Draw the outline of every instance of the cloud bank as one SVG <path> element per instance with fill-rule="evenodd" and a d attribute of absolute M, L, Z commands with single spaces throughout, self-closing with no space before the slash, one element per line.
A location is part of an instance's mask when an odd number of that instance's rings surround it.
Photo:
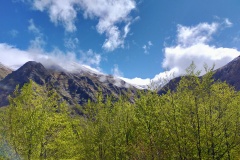
<path fill-rule="evenodd" d="M 56 25 L 62 25 L 67 32 L 73 32 L 77 30 L 77 27 L 75 23 L 77 20 L 78 13 L 83 13 L 84 19 L 97 19 L 98 23 L 96 27 L 98 33 L 105 34 L 106 38 L 104 43 L 102 47 L 108 51 L 112 51 L 117 48 L 124 46 L 124 40 L 127 36 L 130 30 L 130 26 L 133 21 L 129 14 L 136 8 L 136 4 L 135 0 L 31 0 L 27 0 L 32 6 L 36 10 L 43 11 L 47 12 L 49 16 L 51 21 Z"/>
<path fill-rule="evenodd" d="M 226 19 L 221 23 L 213 22 L 215 23 L 200 23 L 195 26 L 188 26 L 178 25 L 177 27 L 176 44 L 172 46 L 166 47 L 163 49 L 164 54 L 164 58 L 162 63 L 162 67 L 168 71 L 157 74 L 154 78 L 150 78 L 144 79 L 138 78 L 128 79 L 124 78 L 124 80 L 132 84 L 138 84 L 150 85 L 150 82 L 157 83 L 161 85 L 165 82 L 161 80 L 165 79 L 168 80 L 175 77 L 185 74 L 186 69 L 193 61 L 197 67 L 196 70 L 202 71 L 201 74 L 205 74 L 204 65 L 207 64 L 209 68 L 215 65 L 215 69 L 222 67 L 235 58 L 240 55 L 240 51 L 236 49 L 232 48 L 217 47 L 214 45 L 210 45 L 210 42 L 213 41 L 213 35 L 223 28 L 230 27 L 234 24 L 228 19 Z"/>
<path fill-rule="evenodd" d="M 70 72 L 74 72 L 82 69 L 96 73 L 100 73 L 99 65 L 101 60 L 101 56 L 99 54 L 95 53 L 91 50 L 90 50 L 86 52 L 81 51 L 81 56 L 84 57 L 80 60 L 76 57 L 76 53 L 72 52 L 63 53 L 62 51 L 56 48 L 51 52 L 45 52 L 42 50 L 21 50 L 15 47 L 5 43 L 0 43 L 0 63 L 14 70 L 18 69 L 20 67 L 25 63 L 29 61 L 34 61 L 42 63 L 45 67 L 50 67 L 53 65 L 57 65 Z"/>
<path fill-rule="evenodd" d="M 203 75 L 205 72 L 203 66 L 206 63 L 210 68 L 215 64 L 215 69 L 219 68 L 223 66 L 232 60 L 236 57 L 240 55 L 240 53 L 237 49 L 231 48 L 217 47 L 208 43 L 213 40 L 212 36 L 218 31 L 226 25 L 230 26 L 231 22 L 229 20 L 225 23 L 219 24 L 221 23 L 201 23 L 195 26 L 191 27 L 183 26 L 178 24 L 177 35 L 177 44 L 174 46 L 166 47 L 164 50 L 165 57 L 162 64 L 163 68 L 171 70 L 177 68 L 176 76 L 178 76 L 185 73 L 185 69 L 193 62 L 197 65 L 197 70 L 201 70 Z"/>

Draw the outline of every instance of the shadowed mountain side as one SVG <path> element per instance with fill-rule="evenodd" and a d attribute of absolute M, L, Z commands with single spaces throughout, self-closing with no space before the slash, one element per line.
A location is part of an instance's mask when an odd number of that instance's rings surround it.
<path fill-rule="evenodd" d="M 225 82 L 232 86 L 238 91 L 240 90 L 240 56 L 239 56 L 224 66 L 220 68 L 213 71 L 213 77 L 214 81 L 220 81 Z M 181 76 L 176 78 L 175 78 L 171 80 L 162 88 L 158 91 L 158 93 L 159 95 L 167 93 L 168 90 L 172 90 L 172 91 L 176 90 L 176 88 L 180 81 L 182 77 Z M 200 76 L 199 78 L 201 78 Z"/>
<path fill-rule="evenodd" d="M 158 92 L 159 95 L 166 94 L 169 90 L 174 91 L 179 83 L 182 77 L 177 77 L 169 81 L 166 85 L 161 88 Z"/>
<path fill-rule="evenodd" d="M 234 60 L 230 62 L 226 65 L 216 70 L 213 76 L 214 80 L 219 80 L 223 82 L 225 81 L 232 86 L 234 86 L 235 89 L 239 91 L 240 89 L 240 56 L 234 59 Z"/>
<path fill-rule="evenodd" d="M 114 77 L 101 74 L 92 73 L 81 70 L 78 72 L 72 73 L 68 72 L 61 68 L 57 66 L 51 67 L 50 69 L 46 69 L 41 63 L 31 61 L 25 64 L 17 70 L 13 72 L 0 81 L 0 106 L 8 105 L 8 101 L 7 97 L 12 94 L 16 86 L 18 85 L 21 87 L 31 79 L 35 82 L 40 85 L 45 85 L 56 90 L 69 104 L 82 104 L 88 101 L 88 99 L 94 101 L 96 100 L 96 96 L 99 91 L 102 91 L 103 96 L 111 95 L 117 97 L 120 95 L 125 95 L 129 93 L 134 93 L 138 90 L 136 88 L 128 84 L 122 80 L 114 78 Z"/>

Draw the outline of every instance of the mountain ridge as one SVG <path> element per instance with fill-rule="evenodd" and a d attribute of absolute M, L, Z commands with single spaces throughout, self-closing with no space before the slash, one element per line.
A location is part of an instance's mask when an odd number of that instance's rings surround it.
<path fill-rule="evenodd" d="M 30 81 L 30 79 L 40 85 L 46 85 L 51 88 L 55 89 L 59 95 L 63 97 L 70 105 L 77 104 L 83 104 L 90 100 L 95 101 L 97 93 L 100 91 L 103 93 L 103 96 L 111 95 L 117 97 L 120 95 L 126 95 L 130 92 L 133 93 L 137 91 L 137 89 L 124 81 L 111 76 L 100 74 L 93 73 L 90 71 L 80 70 L 77 72 L 69 72 L 57 66 L 53 66 L 49 68 L 44 67 L 42 64 L 34 61 L 29 61 L 22 66 L 17 70 L 9 74 L 3 79 L 0 82 L 0 106 L 8 105 L 7 97 L 12 94 L 16 86 L 19 84 L 20 88 L 26 83 Z"/>
<path fill-rule="evenodd" d="M 118 97 L 121 95 L 134 94 L 140 89 L 126 82 L 119 78 L 109 75 L 105 75 L 97 72 L 93 72 L 89 69 L 74 66 L 75 70 L 71 71 L 65 69 L 57 65 L 51 65 L 46 67 L 40 63 L 34 61 L 30 61 L 21 66 L 18 70 L 13 71 L 4 66 L 0 64 L 0 77 L 2 73 L 2 79 L 0 79 L 0 107 L 3 106 L 8 105 L 7 97 L 12 94 L 14 90 L 17 85 L 22 86 L 30 80 L 30 79 L 40 85 L 46 85 L 53 89 L 55 89 L 61 97 L 62 96 L 70 105 L 77 104 L 83 104 L 90 100 L 95 101 L 98 92 L 102 92 L 105 97 L 109 95 L 116 97 Z M 229 84 L 233 86 L 236 90 L 240 90 L 240 55 L 224 66 L 213 71 L 213 77 L 214 81 L 225 81 Z M 171 80 L 162 88 L 158 92 L 160 95 L 165 93 L 169 90 L 175 90 L 182 76 L 175 78 Z"/>

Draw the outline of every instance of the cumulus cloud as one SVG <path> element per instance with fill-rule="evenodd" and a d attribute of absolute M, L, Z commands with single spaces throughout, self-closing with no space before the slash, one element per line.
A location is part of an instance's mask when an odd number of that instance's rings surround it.
<path fill-rule="evenodd" d="M 222 29 L 227 27 L 231 27 L 233 24 L 226 18 L 223 23 L 216 23 L 218 22 L 210 23 L 201 23 L 195 26 L 188 26 L 178 25 L 177 27 L 176 44 L 172 46 L 166 47 L 164 49 L 164 58 L 162 63 L 162 67 L 166 69 L 167 71 L 158 74 L 153 78 L 142 79 L 140 78 L 134 78 L 132 79 L 122 78 L 126 81 L 132 84 L 141 85 L 145 89 L 147 85 L 151 87 L 151 83 L 159 85 L 163 85 L 169 80 L 173 78 L 184 74 L 187 67 L 193 62 L 194 62 L 197 67 L 196 70 L 202 71 L 201 74 L 205 74 L 204 65 L 207 64 L 209 68 L 215 65 L 215 69 L 222 67 L 235 58 L 240 55 L 240 51 L 234 48 L 217 47 L 214 45 L 210 45 L 210 43 L 213 39 L 213 35 L 218 32 Z"/>
<path fill-rule="evenodd" d="M 77 15 L 77 8 L 75 8 L 75 6 L 77 2 L 76 0 L 34 0 L 32 1 L 31 1 L 33 6 L 36 10 L 45 11 L 47 11 L 49 15 L 51 21 L 56 25 L 60 24 L 63 25 L 67 32 L 72 32 L 76 30 L 75 22 Z"/>
<path fill-rule="evenodd" d="M 174 68 L 178 68 L 178 73 L 176 74 L 182 74 L 184 73 L 186 68 L 192 63 L 190 62 L 194 62 L 197 67 L 197 70 L 202 70 L 202 74 L 204 74 L 205 73 L 203 67 L 204 64 L 206 64 L 210 67 L 214 65 L 215 65 L 215 68 L 219 68 L 221 67 L 232 60 L 239 55 L 240 55 L 240 53 L 238 50 L 231 48 L 225 48 L 219 47 L 221 48 L 216 48 L 215 46 L 211 46 L 206 44 L 199 43 L 192 46 L 190 46 L 186 48 L 181 47 L 181 46 L 170 47 L 165 49 L 165 58 L 163 62 L 163 67 L 171 69 Z"/>
<path fill-rule="evenodd" d="M 94 18 L 98 19 L 98 23 L 96 27 L 97 31 L 101 34 L 105 34 L 106 38 L 104 43 L 103 48 L 108 51 L 112 51 L 119 47 L 124 47 L 124 40 L 127 36 L 130 30 L 130 26 L 132 19 L 129 15 L 131 11 L 136 8 L 136 4 L 135 0 L 34 0 L 32 1 L 27 1 L 32 4 L 35 9 L 43 12 L 44 11 L 48 12 L 51 21 L 56 25 L 60 24 L 64 26 L 65 30 L 69 32 L 73 32 L 77 30 L 75 23 L 77 19 L 77 14 L 82 12 L 85 19 L 94 19 Z M 124 26 L 123 28 L 118 26 Z"/>
<path fill-rule="evenodd" d="M 191 27 L 180 25 L 178 25 L 177 34 L 177 41 L 178 45 L 180 45 L 184 47 L 193 46 L 191 45 L 202 43 L 206 43 L 210 41 L 211 39 L 212 34 L 216 32 L 219 27 L 219 24 L 217 23 L 207 24 L 209 23 L 201 23 L 196 26 Z"/>
<path fill-rule="evenodd" d="M 123 45 L 123 41 L 129 31 L 130 19 L 129 15 L 132 10 L 136 8 L 136 4 L 134 0 L 91 0 L 93 1 L 85 0 L 81 0 L 80 3 L 84 11 L 84 17 L 87 18 L 92 18 L 96 17 L 99 21 L 97 25 L 97 31 L 101 34 L 105 33 L 107 38 L 106 39 L 103 45 L 103 48 L 109 51 L 111 51 L 118 47 Z M 124 30 L 122 34 L 121 31 L 117 25 L 118 24 L 122 22 L 127 22 L 127 23 Z"/>
<path fill-rule="evenodd" d="M 173 46 L 166 47 L 164 51 L 165 53 L 165 57 L 162 64 L 164 68 L 170 69 L 170 70 L 178 68 L 177 69 L 176 75 L 180 75 L 185 73 L 185 69 L 193 62 L 197 65 L 197 70 L 201 70 L 203 75 L 205 73 L 203 67 L 204 64 L 206 64 L 210 67 L 215 65 L 215 69 L 219 68 L 223 66 L 232 60 L 239 55 L 240 55 L 240 51 L 236 49 L 232 48 L 228 48 L 218 47 L 208 44 L 212 39 L 213 34 L 220 30 L 220 28 L 225 27 L 219 23 L 201 23 L 195 26 L 190 27 L 178 25 L 177 40 L 177 44 Z"/>

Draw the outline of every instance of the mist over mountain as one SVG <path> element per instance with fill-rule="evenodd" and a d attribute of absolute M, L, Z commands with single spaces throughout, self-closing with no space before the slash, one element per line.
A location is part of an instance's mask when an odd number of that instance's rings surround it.
<path fill-rule="evenodd" d="M 4 106 L 8 104 L 8 96 L 12 94 L 16 86 L 18 85 L 21 87 L 26 83 L 32 80 L 40 85 L 45 85 L 51 88 L 56 90 L 58 94 L 64 98 L 70 105 L 77 104 L 81 104 L 85 103 L 89 100 L 95 101 L 97 94 L 101 91 L 104 96 L 110 95 L 116 97 L 130 93 L 134 93 L 138 89 L 122 80 L 115 77 L 98 73 L 91 70 L 83 66 L 76 69 L 75 65 L 75 71 L 70 72 L 56 65 L 53 65 L 45 67 L 40 63 L 33 61 L 29 61 L 17 70 L 10 73 L 3 79 L 0 82 L 0 106 Z"/>
<path fill-rule="evenodd" d="M 239 56 L 224 66 L 213 71 L 213 77 L 212 77 L 214 81 L 218 81 L 225 82 L 232 86 L 238 91 L 240 90 L 240 56 Z M 160 95 L 165 93 L 169 90 L 176 90 L 176 88 L 182 77 L 180 76 L 171 80 L 162 88 L 157 92 L 160 94 Z"/>
<path fill-rule="evenodd" d="M 76 64 L 72 63 L 72 69 L 65 69 L 61 67 L 56 64 L 46 65 L 33 61 L 29 61 L 21 67 L 15 71 L 12 70 L 0 64 L 0 106 L 8 105 L 8 96 L 12 94 L 16 86 L 18 85 L 21 87 L 26 83 L 32 80 L 40 85 L 45 85 L 51 88 L 56 90 L 58 94 L 64 98 L 70 105 L 77 104 L 83 104 L 90 100 L 95 101 L 97 94 L 101 91 L 105 97 L 110 95 L 115 97 L 119 97 L 121 95 L 127 95 L 128 93 L 135 94 L 139 89 L 132 85 L 126 82 L 119 78 L 110 75 L 106 75 L 81 65 Z M 225 81 L 229 84 L 233 86 L 236 90 L 240 90 L 240 56 L 224 66 L 215 70 L 213 76 L 214 81 Z M 175 78 L 171 80 L 162 88 L 158 92 L 159 94 L 163 94 L 170 90 L 175 90 L 182 76 Z"/>

